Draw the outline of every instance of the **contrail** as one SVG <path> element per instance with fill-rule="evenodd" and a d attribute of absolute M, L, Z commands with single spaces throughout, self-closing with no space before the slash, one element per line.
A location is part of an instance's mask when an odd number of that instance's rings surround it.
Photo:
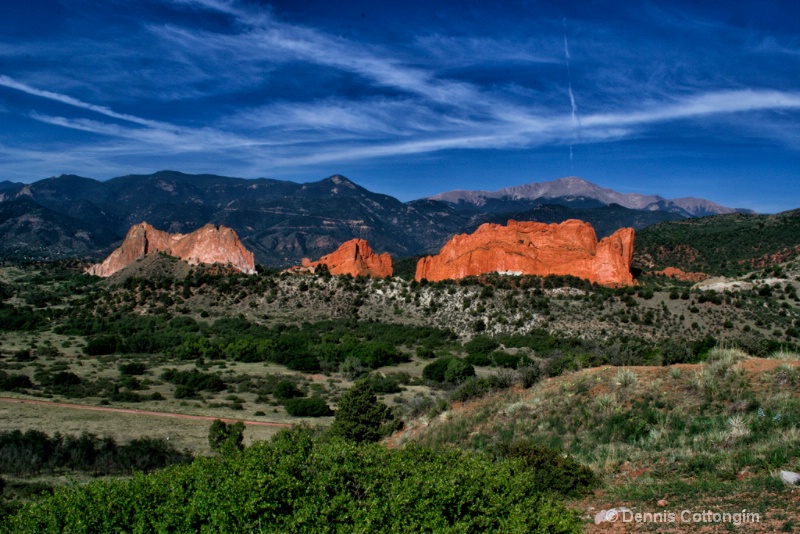
<path fill-rule="evenodd" d="M 571 83 L 571 69 L 570 62 L 571 58 L 567 36 L 566 23 L 566 19 L 563 19 L 564 35 L 564 49 L 568 78 L 568 91 L 571 107 L 571 114 L 574 130 L 573 137 L 573 141 L 578 140 L 580 136 L 581 122 L 578 114 L 578 110 Z M 573 142 L 570 145 L 570 160 L 572 163 L 573 157 Z"/>
<path fill-rule="evenodd" d="M 569 81 L 568 86 L 568 91 L 570 99 L 571 105 L 573 125 L 577 128 L 581 127 L 580 126 L 580 120 L 578 116 L 576 103 L 571 84 Z"/>

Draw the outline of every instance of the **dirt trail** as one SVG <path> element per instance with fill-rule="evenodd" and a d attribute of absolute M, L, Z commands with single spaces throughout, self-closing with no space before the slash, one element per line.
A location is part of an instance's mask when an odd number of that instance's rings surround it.
<path fill-rule="evenodd" d="M 260 426 L 289 428 L 292 424 L 260 421 L 244 421 L 236 419 L 229 419 L 216 417 L 152 411 L 132 409 L 85 405 L 56 402 L 6 397 L 0 397 L 0 402 L 4 402 L 47 406 L 105 412 L 121 413 L 152 416 L 165 417 L 181 419 L 200 420 L 213 421 L 219 419 L 227 423 L 242 421 L 245 425 Z"/>

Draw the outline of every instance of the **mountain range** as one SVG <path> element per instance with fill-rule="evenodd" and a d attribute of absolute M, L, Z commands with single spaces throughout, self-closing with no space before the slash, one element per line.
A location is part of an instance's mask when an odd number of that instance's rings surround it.
<path fill-rule="evenodd" d="M 453 234 L 470 232 L 486 221 L 505 223 L 508 219 L 558 222 L 575 217 L 591 222 L 601 238 L 626 225 L 640 229 L 655 223 L 737 210 L 699 199 L 666 199 L 652 195 L 621 194 L 575 177 L 508 188 L 491 193 L 483 191 L 455 191 L 408 202 L 367 190 L 338 174 L 317 182 L 303 183 L 270 179 L 245 179 L 204 174 L 193 175 L 172 171 L 162 171 L 148 175 L 129 175 L 102 181 L 71 175 L 48 178 L 29 184 L 0 181 L 0 256 L 9 259 L 41 259 L 74 256 L 99 258 L 119 243 L 132 225 L 145 221 L 170 233 L 188 233 L 208 223 L 232 227 L 259 263 L 279 267 L 295 264 L 303 257 L 317 258 L 334 250 L 342 243 L 353 238 L 366 239 L 375 250 L 402 257 L 436 252 Z"/>
<path fill-rule="evenodd" d="M 637 193 L 621 193 L 597 185 L 577 177 L 566 177 L 551 181 L 534 183 L 503 188 L 493 192 L 483 191 L 454 190 L 429 197 L 431 200 L 444 201 L 460 211 L 501 212 L 520 211 L 544 204 L 551 204 L 582 208 L 597 208 L 615 204 L 629 209 L 647 211 L 663 211 L 680 215 L 684 217 L 697 217 L 733 213 L 754 213 L 750 210 L 722 206 L 712 201 L 690 197 L 669 199 L 656 195 L 645 195 Z"/>

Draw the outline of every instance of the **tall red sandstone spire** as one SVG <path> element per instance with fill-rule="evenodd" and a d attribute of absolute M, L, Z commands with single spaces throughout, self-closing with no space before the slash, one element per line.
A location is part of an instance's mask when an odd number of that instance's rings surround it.
<path fill-rule="evenodd" d="M 608 286 L 629 285 L 633 283 L 630 267 L 633 251 L 634 232 L 632 228 L 623 228 L 598 243 L 593 227 L 588 223 L 577 220 L 568 220 L 560 224 L 549 224 L 534 222 L 518 222 L 510 220 L 507 226 L 492 224 L 483 224 L 471 235 L 456 235 L 443 247 L 438 255 L 421 258 L 417 265 L 416 279 L 434 281 L 446 279 L 456 279 L 493 272 L 510 273 L 521 275 L 572 275 Z"/>
<path fill-rule="evenodd" d="M 353 276 L 367 276 L 379 278 L 392 276 L 393 271 L 391 257 L 387 252 L 379 255 L 373 251 L 364 239 L 353 239 L 344 243 L 333 253 L 323 256 L 315 263 L 304 257 L 302 264 L 305 267 L 316 267 L 323 264 L 327 266 L 331 274 L 336 275 L 349 274 Z"/>
<path fill-rule="evenodd" d="M 236 233 L 228 227 L 209 224 L 189 234 L 172 234 L 158 230 L 145 222 L 131 226 L 123 243 L 106 258 L 102 263 L 93 265 L 87 270 L 88 274 L 107 277 L 146 255 L 162 252 L 186 261 L 191 264 L 212 263 L 228 264 L 247 274 L 255 274 L 254 255 L 241 244 Z"/>

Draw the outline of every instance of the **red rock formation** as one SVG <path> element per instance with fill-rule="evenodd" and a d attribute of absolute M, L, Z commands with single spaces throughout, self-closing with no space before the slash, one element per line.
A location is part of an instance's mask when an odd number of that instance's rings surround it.
<path fill-rule="evenodd" d="M 629 285 L 633 283 L 630 267 L 633 250 L 634 232 L 632 228 L 623 228 L 598 243 L 594 229 L 589 223 L 571 219 L 560 224 L 549 224 L 534 222 L 518 222 L 511 220 L 507 226 L 492 224 L 483 224 L 471 235 L 464 234 L 455 236 L 441 249 L 439 255 L 422 258 L 417 264 L 416 279 L 434 281 L 460 278 L 494 272 L 522 275 L 572 275 L 608 286 Z"/>
<path fill-rule="evenodd" d="M 393 272 L 391 258 L 388 253 L 378 254 L 374 253 L 366 241 L 362 239 L 353 239 L 344 243 L 333 253 L 323 256 L 317 262 L 312 262 L 307 258 L 303 259 L 302 266 L 308 268 L 315 268 L 320 265 L 326 265 L 332 275 L 349 274 L 353 276 L 367 276 L 379 278 L 392 276 Z"/>
<path fill-rule="evenodd" d="M 708 274 L 700 272 L 686 272 L 679 268 L 672 267 L 668 267 L 663 270 L 652 272 L 653 275 L 669 277 L 679 280 L 697 282 L 702 281 L 710 277 Z"/>
<path fill-rule="evenodd" d="M 255 274 L 254 257 L 241 243 L 236 233 L 230 228 L 209 224 L 189 234 L 172 234 L 158 230 L 145 222 L 132 226 L 121 246 L 114 251 L 102 263 L 93 265 L 86 270 L 88 274 L 107 277 L 124 268 L 145 255 L 162 252 L 186 261 L 193 265 L 201 263 L 210 264 L 217 263 L 230 265 L 242 272 L 249 274 Z"/>

